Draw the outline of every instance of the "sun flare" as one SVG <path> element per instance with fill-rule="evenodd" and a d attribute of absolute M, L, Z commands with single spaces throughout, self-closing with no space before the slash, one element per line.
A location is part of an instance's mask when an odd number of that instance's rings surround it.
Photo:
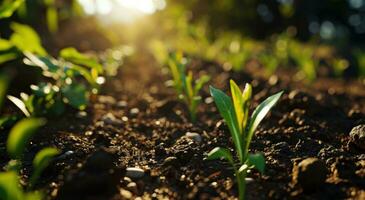
<path fill-rule="evenodd" d="M 127 22 L 132 22 L 142 16 L 149 15 L 154 13 L 159 10 L 165 9 L 166 4 L 165 0 L 78 0 L 83 7 L 86 13 L 90 15 L 100 15 L 104 16 L 106 15 L 110 16 L 110 20 L 114 21 Z"/>

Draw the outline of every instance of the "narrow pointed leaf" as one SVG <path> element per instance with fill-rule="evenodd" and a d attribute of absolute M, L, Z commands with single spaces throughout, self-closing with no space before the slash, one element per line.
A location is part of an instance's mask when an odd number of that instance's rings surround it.
<path fill-rule="evenodd" d="M 20 99 L 16 97 L 9 95 L 6 97 L 12 102 L 23 112 L 26 117 L 30 117 L 31 115 L 27 109 L 25 103 Z"/>
<path fill-rule="evenodd" d="M 283 91 L 269 97 L 260 104 L 254 111 L 251 117 L 251 119 L 249 123 L 249 127 L 248 132 L 245 143 L 245 155 L 247 155 L 250 143 L 253 135 L 256 129 L 260 123 L 270 110 L 277 102 L 280 98 L 283 93 Z"/>
<path fill-rule="evenodd" d="M 233 106 L 231 100 L 226 94 L 219 90 L 211 86 L 210 88 L 211 96 L 212 96 L 219 111 L 222 117 L 223 117 L 227 124 L 229 129 L 239 157 L 241 162 L 243 162 L 243 153 L 242 138 L 237 124 L 237 120 L 235 115 Z"/>
<path fill-rule="evenodd" d="M 232 164 L 234 163 L 233 158 L 231 152 L 227 149 L 219 147 L 217 147 L 215 148 L 208 153 L 208 155 L 207 159 L 210 160 L 218 159 L 223 158 Z"/>
<path fill-rule="evenodd" d="M 230 80 L 230 86 L 232 97 L 234 108 L 235 113 L 237 121 L 239 128 L 241 134 L 243 129 L 242 124 L 244 115 L 243 110 L 243 103 L 242 93 L 240 89 L 237 85 L 233 80 Z"/>

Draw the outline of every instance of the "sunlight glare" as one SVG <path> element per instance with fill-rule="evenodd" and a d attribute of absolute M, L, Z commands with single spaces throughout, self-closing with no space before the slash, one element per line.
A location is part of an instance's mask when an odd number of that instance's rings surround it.
<path fill-rule="evenodd" d="M 117 20 L 123 22 L 131 22 L 140 17 L 145 15 L 149 15 L 154 13 L 159 10 L 165 9 L 166 4 L 165 0 L 78 0 L 85 10 L 86 14 L 91 15 L 100 15 L 104 16 L 107 15 L 111 16 L 110 20 Z"/>

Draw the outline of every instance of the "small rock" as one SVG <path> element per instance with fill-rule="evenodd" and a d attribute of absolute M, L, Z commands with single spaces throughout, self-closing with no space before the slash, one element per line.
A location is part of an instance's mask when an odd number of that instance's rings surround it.
<path fill-rule="evenodd" d="M 186 137 L 198 143 L 200 143 L 202 140 L 202 138 L 200 134 L 193 132 L 187 132 L 185 135 Z"/>
<path fill-rule="evenodd" d="M 102 119 L 105 124 L 116 125 L 121 124 L 122 122 L 122 121 L 118 119 L 111 113 L 109 113 L 105 114 L 102 118 Z"/>
<path fill-rule="evenodd" d="M 353 128 L 349 134 L 350 136 L 350 143 L 354 144 L 354 145 L 360 149 L 365 150 L 365 124 L 361 124 L 363 125 L 359 125 Z"/>
<path fill-rule="evenodd" d="M 127 188 L 128 190 L 133 192 L 135 194 L 139 193 L 138 192 L 137 184 L 135 182 L 131 182 L 127 184 Z"/>
<path fill-rule="evenodd" d="M 316 158 L 308 158 L 301 161 L 297 166 L 296 164 L 293 168 L 293 181 L 294 185 L 298 185 L 302 187 L 304 191 L 309 191 L 309 192 L 317 189 L 321 187 L 325 182 L 327 174 L 327 169 L 324 162 L 323 161 Z"/>
<path fill-rule="evenodd" d="M 139 113 L 139 109 L 137 108 L 133 108 L 130 110 L 130 114 L 133 115 L 137 115 Z"/>
<path fill-rule="evenodd" d="M 99 98 L 99 102 L 103 104 L 109 104 L 111 105 L 116 103 L 116 99 L 115 101 L 114 97 L 110 96 L 106 96 L 100 95 Z"/>
<path fill-rule="evenodd" d="M 126 176 L 130 178 L 135 179 L 141 178 L 143 177 L 145 173 L 143 169 L 135 167 L 130 167 L 126 169 Z"/>
<path fill-rule="evenodd" d="M 120 189 L 120 195 L 125 199 L 130 199 L 134 196 L 133 195 L 130 191 L 124 189 Z"/>
<path fill-rule="evenodd" d="M 120 101 L 117 103 L 117 107 L 122 108 L 127 107 L 127 105 L 128 105 L 126 101 L 120 100 L 122 101 Z"/>
<path fill-rule="evenodd" d="M 163 162 L 162 166 L 166 167 L 169 166 L 176 166 L 177 162 L 178 164 L 178 159 L 176 157 L 170 156 L 172 157 L 167 157 Z"/>
<path fill-rule="evenodd" d="M 76 117 L 82 119 L 80 118 L 85 118 L 87 116 L 87 112 L 83 111 L 79 111 L 78 113 L 77 111 Z"/>

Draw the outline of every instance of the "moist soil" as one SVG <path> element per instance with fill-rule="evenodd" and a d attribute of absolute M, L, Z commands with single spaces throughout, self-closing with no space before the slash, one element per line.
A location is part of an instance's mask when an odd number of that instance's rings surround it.
<path fill-rule="evenodd" d="M 243 89 L 245 82 L 250 82 L 254 89 L 253 108 L 265 98 L 281 90 L 286 91 L 281 99 L 261 124 L 256 132 L 251 147 L 251 152 L 263 152 L 266 159 L 266 169 L 263 175 L 252 169 L 247 180 L 247 199 L 365 199 L 365 156 L 364 151 L 356 140 L 349 135 L 352 128 L 365 122 L 365 85 L 358 81 L 321 78 L 312 83 L 294 81 L 292 72 L 280 72 L 269 77 L 263 76 L 262 70 L 254 65 L 248 65 L 244 72 L 225 71 L 220 64 L 194 59 L 189 67 L 198 76 L 208 73 L 212 78 L 201 93 L 202 99 L 197 122 L 193 125 L 189 120 L 186 106 L 177 100 L 174 89 L 168 85 L 170 77 L 166 68 L 162 68 L 152 62 L 152 58 L 141 52 L 120 68 L 118 76 L 108 79 L 100 95 L 93 97 L 89 107 L 84 111 L 68 110 L 66 114 L 57 118 L 49 119 L 47 124 L 33 139 L 26 152 L 22 179 L 25 183 L 32 170 L 31 163 L 35 153 L 45 146 L 53 146 L 59 148 L 62 152 L 45 171 L 36 188 L 44 190 L 48 199 L 96 199 L 161 199 L 234 199 L 238 193 L 236 181 L 230 165 L 223 160 L 205 161 L 208 152 L 215 147 L 227 147 L 233 151 L 233 144 L 226 126 L 222 120 L 209 94 L 208 84 L 228 92 L 229 79 L 234 79 Z M 293 167 L 303 160 L 311 157 L 317 158 L 324 162 L 327 172 L 325 182 L 309 192 L 304 190 L 293 181 Z M 6 155 L 5 149 L 6 133 L 0 136 L 1 158 L 1 167 L 10 159 Z M 143 168 L 144 174 L 138 171 L 131 175 L 126 169 L 131 167 Z M 309 174 L 315 179 L 317 174 Z"/>

